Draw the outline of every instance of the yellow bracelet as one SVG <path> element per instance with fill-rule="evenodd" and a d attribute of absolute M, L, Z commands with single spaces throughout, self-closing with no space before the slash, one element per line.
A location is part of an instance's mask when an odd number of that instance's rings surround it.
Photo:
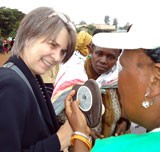
<path fill-rule="evenodd" d="M 72 135 L 79 135 L 84 137 L 88 140 L 91 141 L 92 140 L 91 136 L 89 136 L 85 134 L 82 132 L 78 131 L 74 131 Z"/>
<path fill-rule="evenodd" d="M 88 140 L 84 137 L 80 135 L 74 134 L 71 138 L 71 144 L 74 145 L 74 140 L 77 139 L 81 140 L 82 141 L 86 144 L 90 151 L 92 147 L 92 141 L 90 140 Z"/>

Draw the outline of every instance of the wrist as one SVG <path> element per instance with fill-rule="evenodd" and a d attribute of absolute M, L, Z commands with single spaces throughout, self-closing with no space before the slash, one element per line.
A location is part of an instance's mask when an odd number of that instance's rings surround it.
<path fill-rule="evenodd" d="M 87 134 L 84 133 L 79 131 L 74 131 L 71 138 L 71 144 L 74 145 L 75 141 L 75 140 L 79 140 L 85 144 L 87 146 L 90 151 L 92 147 L 92 137 L 87 135 Z"/>
<path fill-rule="evenodd" d="M 91 133 L 90 129 L 83 130 L 83 131 L 79 129 L 74 131 L 73 132 L 73 133 L 78 132 L 80 132 L 88 136 L 92 135 L 91 134 Z"/>
<path fill-rule="evenodd" d="M 71 134 L 74 135 L 78 135 L 82 136 L 88 140 L 91 141 L 92 139 L 90 135 L 89 137 L 89 135 L 79 131 L 75 131 Z"/>

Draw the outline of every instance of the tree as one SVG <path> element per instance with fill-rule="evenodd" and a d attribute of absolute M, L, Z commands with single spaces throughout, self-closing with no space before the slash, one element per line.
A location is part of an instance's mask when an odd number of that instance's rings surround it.
<path fill-rule="evenodd" d="M 125 23 L 127 24 L 123 27 L 127 32 L 130 27 L 132 25 L 130 23 Z"/>
<path fill-rule="evenodd" d="M 88 27 L 88 33 L 92 35 L 93 35 L 94 32 L 96 28 L 93 24 L 89 24 Z"/>
<path fill-rule="evenodd" d="M 83 25 L 87 23 L 85 21 L 81 21 L 79 24 L 79 25 Z"/>
<path fill-rule="evenodd" d="M 6 37 L 8 37 L 12 31 L 12 33 L 16 33 L 17 30 L 20 22 L 24 16 L 25 14 L 20 11 L 19 11 L 16 9 L 12 9 L 4 7 L 0 7 L 0 26 L 1 36 Z"/>
<path fill-rule="evenodd" d="M 110 22 L 110 17 L 109 16 L 105 16 L 104 20 L 105 24 L 108 24 L 109 26 Z"/>
<path fill-rule="evenodd" d="M 114 24 L 117 30 L 118 25 L 118 21 L 117 18 L 114 18 L 113 21 L 113 26 Z"/>

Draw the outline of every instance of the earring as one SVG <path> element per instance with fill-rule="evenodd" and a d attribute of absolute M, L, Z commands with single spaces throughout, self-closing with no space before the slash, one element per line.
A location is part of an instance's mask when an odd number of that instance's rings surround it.
<path fill-rule="evenodd" d="M 146 99 L 149 94 L 149 93 L 150 92 L 146 93 L 144 97 L 145 101 L 142 102 L 142 107 L 145 108 L 145 109 L 150 107 L 153 103 L 153 101 L 149 101 Z"/>

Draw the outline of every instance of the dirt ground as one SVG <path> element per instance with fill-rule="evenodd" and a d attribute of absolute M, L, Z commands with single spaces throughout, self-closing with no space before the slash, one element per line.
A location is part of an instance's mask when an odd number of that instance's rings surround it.
<path fill-rule="evenodd" d="M 42 77 L 45 83 L 54 83 L 55 79 L 58 69 L 58 67 L 54 67 L 53 69 L 47 72 L 45 73 L 47 74 L 42 75 Z M 6 54 L 0 53 L 0 66 L 2 66 L 9 57 L 10 55 L 10 53 Z"/>
<path fill-rule="evenodd" d="M 2 66 L 5 61 L 9 58 L 10 54 L 11 53 L 7 54 L 0 53 L 0 66 Z"/>

